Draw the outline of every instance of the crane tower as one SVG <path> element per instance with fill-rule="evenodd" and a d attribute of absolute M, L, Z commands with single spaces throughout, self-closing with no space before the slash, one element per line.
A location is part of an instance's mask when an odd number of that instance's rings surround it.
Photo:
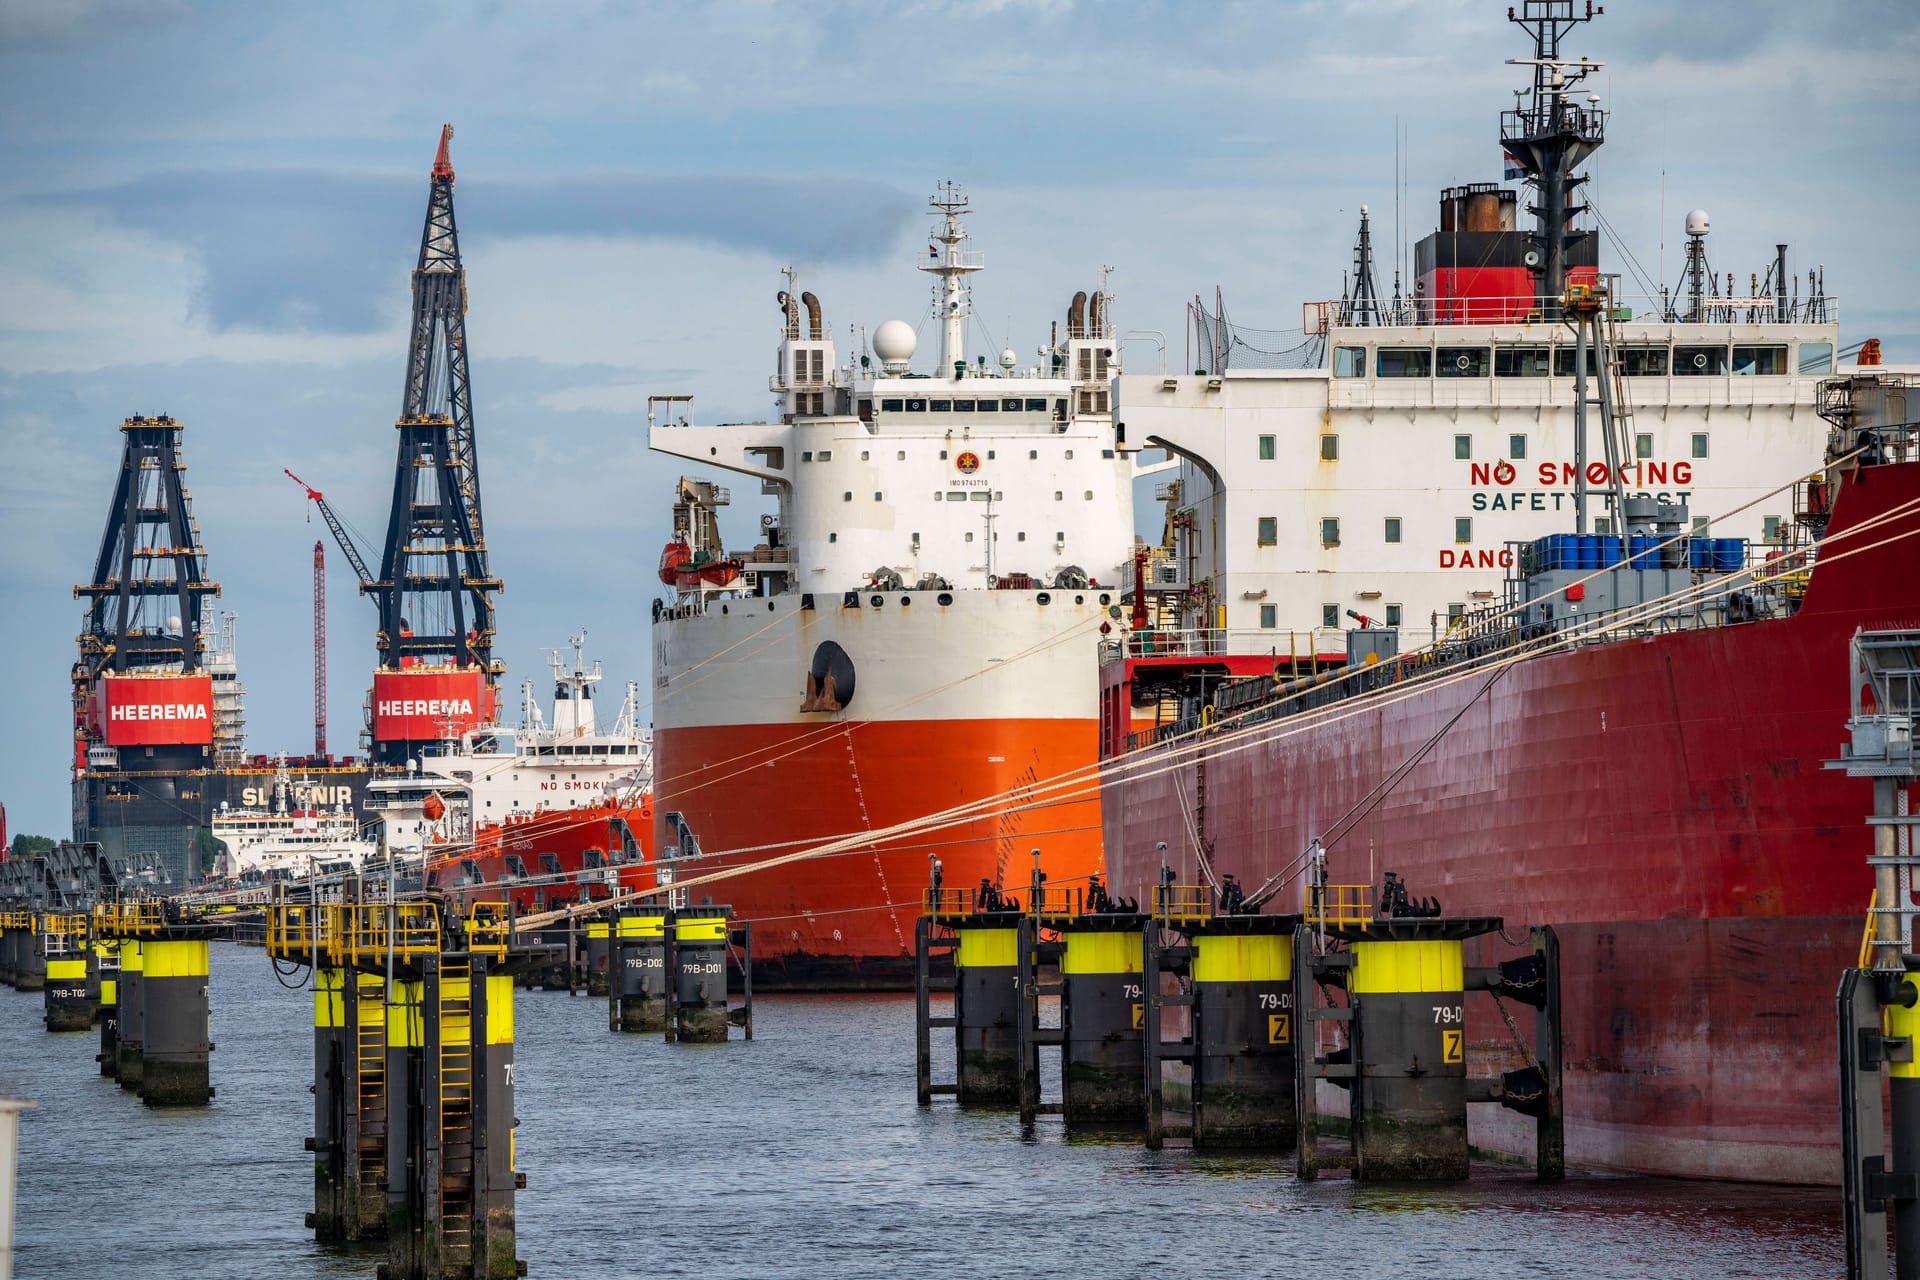
<path fill-rule="evenodd" d="M 492 657 L 495 628 L 493 596 L 503 585 L 490 573 L 484 537 L 464 323 L 467 297 L 453 204 L 454 171 L 448 155 L 453 126 L 446 125 L 434 163 L 419 258 L 412 276 L 412 321 L 389 524 L 377 577 L 361 584 L 377 605 L 379 664 L 374 677 L 369 720 L 373 757 L 386 765 L 403 764 L 421 745 L 444 741 L 492 718 L 500 666 Z"/>

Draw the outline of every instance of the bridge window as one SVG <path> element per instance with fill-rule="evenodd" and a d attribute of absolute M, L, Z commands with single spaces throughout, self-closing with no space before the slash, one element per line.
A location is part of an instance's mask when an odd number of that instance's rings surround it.
<path fill-rule="evenodd" d="M 905 412 L 926 412 L 928 401 L 921 398 L 910 398 L 905 401 Z"/>
<path fill-rule="evenodd" d="M 1043 397 L 1040 398 L 1025 398 L 1024 403 L 1024 409 L 1028 412 L 1046 412 L 1048 408 L 1047 400 Z"/>
<path fill-rule="evenodd" d="M 1257 543 L 1261 546 L 1272 546 L 1277 545 L 1277 518 L 1272 516 L 1260 516 L 1257 522 Z"/>
<path fill-rule="evenodd" d="M 965 400 L 957 399 L 952 402 L 954 412 L 967 413 L 975 412 L 975 401 L 968 399 Z"/>
<path fill-rule="evenodd" d="M 1021 412 L 1023 405 L 1023 401 L 1019 398 L 1007 398 L 1000 401 L 1000 407 L 1002 411 L 1011 412 Z"/>
<path fill-rule="evenodd" d="M 1798 370 L 1801 375 L 1831 373 L 1833 350 L 1831 343 L 1803 343 L 1799 344 L 1798 355 Z"/>
<path fill-rule="evenodd" d="M 1442 377 L 1482 378 L 1487 376 L 1490 363 L 1490 354 L 1487 348 L 1442 348 L 1439 353 L 1438 374 Z"/>
<path fill-rule="evenodd" d="M 1727 348 L 1715 346 L 1683 346 L 1675 348 L 1675 373 L 1679 376 L 1711 376 L 1725 374 L 1727 370 Z"/>
<path fill-rule="evenodd" d="M 1496 377 L 1542 377 L 1548 374 L 1550 355 L 1549 348 L 1542 346 L 1497 347 L 1494 354 L 1494 373 Z"/>
<path fill-rule="evenodd" d="M 1570 346 L 1562 346 L 1555 349 L 1554 368 L 1556 376 L 1566 377 L 1574 375 L 1575 363 L 1575 349 Z M 1597 352 L 1590 346 L 1586 354 L 1586 371 L 1590 377 L 1597 374 Z"/>
<path fill-rule="evenodd" d="M 1364 377 L 1366 368 L 1366 348 L 1362 346 L 1342 346 L 1335 348 L 1332 365 L 1334 377 Z"/>
<path fill-rule="evenodd" d="M 1429 377 L 1432 372 L 1432 350 L 1425 348 L 1382 348 L 1377 352 L 1376 371 L 1378 377 Z"/>
<path fill-rule="evenodd" d="M 999 400 L 983 399 L 975 402 L 975 411 L 982 414 L 999 412 L 1000 407 Z"/>
<path fill-rule="evenodd" d="M 1621 371 L 1625 376 L 1666 376 L 1670 368 L 1670 350 L 1663 346 L 1623 346 L 1616 349 Z"/>
<path fill-rule="evenodd" d="M 1737 346 L 1733 347 L 1732 371 L 1735 375 L 1748 376 L 1779 376 L 1787 373 L 1787 348 L 1783 345 L 1771 346 Z"/>
<path fill-rule="evenodd" d="M 901 398 L 883 398 L 881 402 L 881 412 L 903 412 L 905 401 Z"/>
<path fill-rule="evenodd" d="M 928 402 L 928 408 L 930 412 L 951 412 L 953 403 L 950 399 L 935 399 Z"/>

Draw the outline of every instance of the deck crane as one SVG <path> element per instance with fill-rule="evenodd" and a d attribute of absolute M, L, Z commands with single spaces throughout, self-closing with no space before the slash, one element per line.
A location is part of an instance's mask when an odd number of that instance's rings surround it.
<path fill-rule="evenodd" d="M 363 557 L 347 533 L 342 523 L 319 490 L 313 488 L 289 469 L 283 468 L 283 472 L 304 489 L 307 497 L 320 511 L 337 544 L 358 576 L 361 591 L 364 595 L 375 582 Z"/>

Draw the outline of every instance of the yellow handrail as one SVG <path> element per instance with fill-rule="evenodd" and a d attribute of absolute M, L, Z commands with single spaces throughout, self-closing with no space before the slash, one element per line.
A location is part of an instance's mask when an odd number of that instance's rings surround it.
<path fill-rule="evenodd" d="M 1858 968 L 1868 968 L 1875 929 L 1875 912 L 1877 904 L 1877 886 L 1870 896 L 1866 912 L 1866 921 L 1859 956 Z"/>
<path fill-rule="evenodd" d="M 1213 914 L 1213 900 L 1211 888 L 1204 884 L 1191 885 L 1156 885 L 1153 892 L 1153 915 L 1164 922 L 1198 922 L 1211 918 Z"/>
<path fill-rule="evenodd" d="M 1303 887 L 1303 912 L 1307 924 L 1322 930 L 1330 926 L 1364 926 L 1373 920 L 1372 886 L 1368 885 L 1340 885 L 1330 884 L 1318 887 L 1309 884 Z"/>

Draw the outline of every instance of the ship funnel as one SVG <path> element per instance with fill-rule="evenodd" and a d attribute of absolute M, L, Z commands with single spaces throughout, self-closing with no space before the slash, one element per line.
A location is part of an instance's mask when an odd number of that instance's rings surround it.
<path fill-rule="evenodd" d="M 785 337 L 789 339 L 798 339 L 800 335 L 798 301 L 785 291 L 779 291 L 777 295 L 777 304 L 781 309 L 784 317 Z"/>
<path fill-rule="evenodd" d="M 1088 318 L 1088 337 L 1100 337 L 1104 331 L 1103 327 L 1105 304 L 1104 295 L 1096 290 L 1091 296 Z"/>
<path fill-rule="evenodd" d="M 1088 297 L 1083 290 L 1075 294 L 1070 303 L 1068 314 L 1069 339 L 1085 337 L 1085 310 Z"/>
<path fill-rule="evenodd" d="M 823 338 L 823 326 L 821 309 L 819 301 L 815 295 L 809 291 L 801 293 L 800 300 L 805 307 L 808 317 L 808 338 L 817 342 Z"/>

